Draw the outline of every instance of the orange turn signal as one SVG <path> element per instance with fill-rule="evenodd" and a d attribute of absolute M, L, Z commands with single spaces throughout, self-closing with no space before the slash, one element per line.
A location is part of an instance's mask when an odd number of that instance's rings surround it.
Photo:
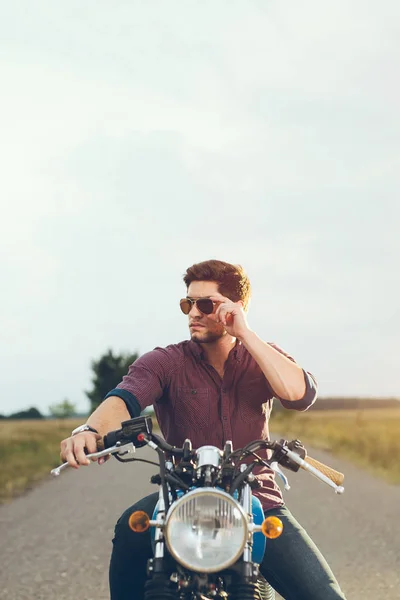
<path fill-rule="evenodd" d="M 262 528 L 261 530 L 265 537 L 272 539 L 276 539 L 282 534 L 283 530 L 283 526 L 282 521 L 277 517 L 271 516 L 266 518 L 262 524 Z"/>
<path fill-rule="evenodd" d="M 150 519 L 147 513 L 143 511 L 136 511 L 130 515 L 129 520 L 129 525 L 132 530 L 136 533 L 140 533 L 144 532 L 148 530 L 150 526 Z"/>

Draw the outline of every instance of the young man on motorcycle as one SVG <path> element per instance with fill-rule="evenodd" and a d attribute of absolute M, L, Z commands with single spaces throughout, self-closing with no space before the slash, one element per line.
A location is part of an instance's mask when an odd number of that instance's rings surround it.
<path fill-rule="evenodd" d="M 89 418 L 87 424 L 75 430 L 72 435 L 61 443 L 61 458 L 75 468 L 89 463 L 84 451 L 96 452 L 96 442 L 110 430 L 118 429 L 123 421 L 139 415 L 146 406 L 153 405 L 164 437 L 172 445 L 181 446 L 186 438 L 191 439 L 194 449 L 203 445 L 212 445 L 222 448 L 227 440 L 232 440 L 234 448 L 239 448 L 254 440 L 269 437 L 268 421 L 274 397 L 287 409 L 305 410 L 315 401 L 317 393 L 314 377 L 299 366 L 293 359 L 274 344 L 263 342 L 249 326 L 246 317 L 251 291 L 249 280 L 242 267 L 211 259 L 188 268 L 184 277 L 188 295 L 180 301 L 181 311 L 189 317 L 190 340 L 146 353 L 132 364 L 128 373 Z M 327 563 L 315 545 L 284 504 L 279 486 L 275 482 L 273 470 L 262 467 L 256 475 L 262 486 L 254 492 L 259 498 L 266 514 L 278 516 L 284 524 L 283 533 L 277 540 L 267 540 L 266 555 L 259 571 L 286 600 L 341 600 L 345 597 Z M 128 526 L 129 515 L 135 510 L 143 510 L 151 515 L 158 498 L 158 492 L 146 497 L 124 512 L 116 525 L 110 568 L 111 600 L 142 599 L 146 573 L 146 564 L 152 553 L 149 534 L 134 534 Z"/>

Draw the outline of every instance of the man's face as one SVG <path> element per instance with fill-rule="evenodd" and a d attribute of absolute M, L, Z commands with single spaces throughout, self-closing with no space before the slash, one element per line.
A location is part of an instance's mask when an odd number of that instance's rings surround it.
<path fill-rule="evenodd" d="M 214 342 L 226 335 L 226 331 L 222 324 L 218 323 L 215 314 L 218 304 L 215 305 L 214 312 L 208 315 L 202 314 L 197 307 L 194 303 L 188 315 L 189 319 L 189 327 L 192 341 L 199 343 L 209 343 Z M 209 281 L 194 281 L 188 286 L 187 297 L 192 299 L 207 298 L 218 292 L 218 283 Z"/>

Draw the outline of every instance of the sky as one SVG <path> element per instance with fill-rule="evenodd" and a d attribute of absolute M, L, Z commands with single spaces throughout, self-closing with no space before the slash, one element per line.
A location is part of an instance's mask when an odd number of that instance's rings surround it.
<path fill-rule="evenodd" d="M 179 300 L 186 293 L 182 277 L 188 265 L 213 258 L 243 265 L 254 288 L 248 317 L 249 325 L 263 340 L 277 342 L 318 378 L 321 396 L 400 396 L 400 234 L 400 81 L 398 75 L 400 52 L 400 9 L 397 0 L 323 3 L 317 0 L 253 0 L 118 2 L 69 0 L 62 2 L 23 0 L 17 3 L 4 3 L 0 10 L 1 80 L 0 109 L 0 275 L 0 343 L 1 381 L 0 414 L 35 406 L 47 413 L 48 406 L 68 398 L 81 412 L 89 409 L 85 391 L 91 388 L 91 362 L 107 351 L 143 353 L 188 338 L 187 319 L 179 310 Z"/>

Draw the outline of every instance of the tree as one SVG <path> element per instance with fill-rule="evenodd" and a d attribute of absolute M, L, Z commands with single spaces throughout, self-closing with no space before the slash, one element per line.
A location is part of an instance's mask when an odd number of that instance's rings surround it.
<path fill-rule="evenodd" d="M 33 407 L 29 408 L 29 409 L 11 414 L 8 418 L 13 419 L 41 419 L 45 418 L 43 416 L 37 408 Z"/>
<path fill-rule="evenodd" d="M 107 393 L 118 385 L 127 373 L 130 365 L 139 357 L 139 353 L 114 355 L 110 348 L 107 353 L 100 357 L 100 359 L 91 361 L 91 366 L 93 373 L 92 382 L 93 386 L 91 391 L 85 392 L 90 401 L 91 412 L 101 403 Z"/>
<path fill-rule="evenodd" d="M 59 419 L 64 419 L 72 417 L 76 412 L 76 406 L 67 399 L 64 399 L 61 403 L 55 404 L 49 406 L 49 411 L 52 417 Z"/>

